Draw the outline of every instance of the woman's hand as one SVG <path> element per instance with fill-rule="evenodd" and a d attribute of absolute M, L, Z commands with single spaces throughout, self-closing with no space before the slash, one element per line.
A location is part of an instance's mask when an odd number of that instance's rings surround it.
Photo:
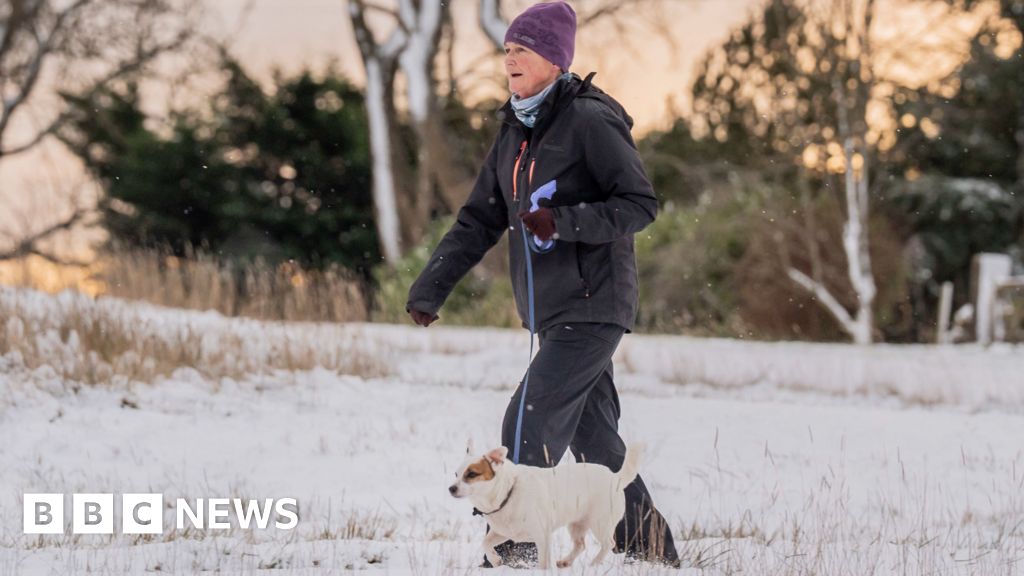
<path fill-rule="evenodd" d="M 413 308 L 406 309 L 414 322 L 418 325 L 425 327 L 427 327 L 439 318 L 439 316 L 435 314 L 429 314 Z"/>
<path fill-rule="evenodd" d="M 532 213 L 526 210 L 520 212 L 518 215 L 527 229 L 539 239 L 546 242 L 554 236 L 556 231 L 555 226 L 554 216 L 550 208 L 545 207 L 541 207 Z"/>

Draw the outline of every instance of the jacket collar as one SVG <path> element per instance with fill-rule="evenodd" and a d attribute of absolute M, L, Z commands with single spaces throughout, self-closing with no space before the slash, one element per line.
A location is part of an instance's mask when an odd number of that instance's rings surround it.
<path fill-rule="evenodd" d="M 541 133 L 559 111 L 567 106 L 575 97 L 585 83 L 579 76 L 573 73 L 569 79 L 559 80 L 544 100 L 540 106 L 537 122 L 532 130 L 537 134 Z M 497 111 L 497 115 L 503 122 L 512 126 L 517 126 L 524 130 L 529 130 L 516 116 L 511 105 L 511 98 Z"/>

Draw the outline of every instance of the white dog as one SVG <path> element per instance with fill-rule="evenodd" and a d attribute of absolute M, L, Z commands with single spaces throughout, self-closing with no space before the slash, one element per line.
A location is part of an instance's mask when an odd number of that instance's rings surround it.
<path fill-rule="evenodd" d="M 448 490 L 456 498 L 468 497 L 489 523 L 490 531 L 484 538 L 483 547 L 487 558 L 495 568 L 501 563 L 494 546 L 507 540 L 537 543 L 539 568 L 545 569 L 550 566 L 551 551 L 550 540 L 554 530 L 567 525 L 573 542 L 573 550 L 556 564 L 559 568 L 569 566 L 585 548 L 585 536 L 588 529 L 600 543 L 601 549 L 592 564 L 599 565 L 614 546 L 614 532 L 625 511 L 624 488 L 636 478 L 641 446 L 636 445 L 628 447 L 622 469 L 616 474 L 604 465 L 581 463 L 565 464 L 550 469 L 515 464 L 506 459 L 507 449 L 502 446 L 482 456 L 473 456 L 469 449 L 467 458 L 457 473 L 457 480 Z"/>

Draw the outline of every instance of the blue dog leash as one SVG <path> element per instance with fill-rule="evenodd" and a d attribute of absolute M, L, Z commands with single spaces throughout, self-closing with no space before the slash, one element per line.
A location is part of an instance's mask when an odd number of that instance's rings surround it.
<path fill-rule="evenodd" d="M 525 227 L 520 223 L 524 245 L 524 254 L 526 259 L 528 294 L 529 327 L 530 333 L 530 352 L 529 359 L 532 364 L 534 342 L 535 318 L 532 261 L 529 239 Z M 523 383 L 518 411 L 515 435 L 515 441 L 512 459 L 514 463 L 519 464 L 522 424 L 530 372 L 529 363 Z"/>
<path fill-rule="evenodd" d="M 529 364 L 524 379 L 518 411 L 513 454 L 513 462 L 519 464 L 522 424 L 530 373 L 530 364 L 532 364 L 535 332 L 534 282 L 531 251 L 541 255 L 554 249 L 555 239 L 550 239 L 543 241 L 531 234 L 528 234 L 524 225 L 520 222 L 524 246 L 524 254 L 526 261 L 530 342 Z M 531 207 L 529 212 L 536 212 L 540 207 L 538 202 L 542 199 L 550 200 L 557 189 L 556 181 L 552 180 L 539 188 L 530 195 Z"/>

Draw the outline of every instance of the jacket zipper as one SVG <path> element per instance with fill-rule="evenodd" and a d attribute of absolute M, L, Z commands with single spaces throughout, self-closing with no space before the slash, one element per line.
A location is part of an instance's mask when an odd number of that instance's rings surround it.
<path fill-rule="evenodd" d="M 526 164 L 521 164 L 522 159 L 528 148 L 528 140 L 523 140 L 516 158 L 512 175 L 513 195 L 513 201 L 518 202 L 518 182 L 520 177 L 520 173 L 526 170 Z M 589 285 L 583 273 L 582 261 L 579 243 L 576 243 L 577 268 L 579 278 L 585 292 L 584 297 L 589 299 L 590 295 Z M 532 182 L 536 161 L 536 157 L 530 159 L 527 181 L 528 190 L 532 186 Z"/>
<path fill-rule="evenodd" d="M 518 202 L 518 184 L 520 169 L 520 163 L 528 145 L 528 141 L 524 139 L 521 144 L 517 155 L 516 156 L 512 177 L 513 197 L 513 202 Z"/>

